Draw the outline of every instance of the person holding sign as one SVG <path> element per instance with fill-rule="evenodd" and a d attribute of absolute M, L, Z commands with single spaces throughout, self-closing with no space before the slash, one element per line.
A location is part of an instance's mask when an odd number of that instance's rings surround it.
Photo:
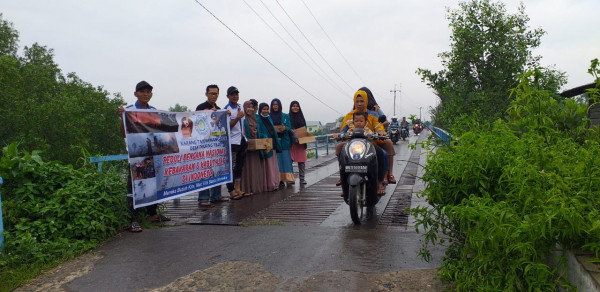
<path fill-rule="evenodd" d="M 254 194 L 263 192 L 266 184 L 266 179 L 264 167 L 261 161 L 261 152 L 264 154 L 263 150 L 257 149 L 252 150 L 248 149 L 246 153 L 246 159 L 242 174 L 241 184 L 242 189 L 248 192 L 254 193 Z M 262 139 L 268 137 L 263 130 L 259 132 L 257 117 L 255 113 L 254 103 L 250 100 L 243 103 L 243 107 L 245 116 L 243 120 L 245 137 L 249 140 L 254 139 Z"/>
<path fill-rule="evenodd" d="M 149 102 L 153 95 L 152 93 L 153 87 L 145 81 L 140 81 L 136 86 L 134 95 L 138 100 L 132 105 L 127 106 L 126 108 L 145 109 L 157 109 L 154 107 L 149 105 Z M 127 206 L 130 212 L 131 219 L 130 232 L 141 232 L 142 228 L 139 222 L 139 213 L 137 209 L 134 209 L 133 201 L 132 170 L 131 166 L 128 172 L 127 189 Z M 147 212 L 150 217 L 150 221 L 154 222 L 165 221 L 170 221 L 170 218 L 169 218 L 157 213 L 157 204 L 153 204 L 145 207 Z M 124 139 L 125 137 L 125 127 L 123 119 L 123 114 L 126 110 L 122 105 L 118 110 L 118 114 L 121 119 L 120 131 Z"/>
<path fill-rule="evenodd" d="M 286 181 L 289 184 L 294 184 L 295 180 L 293 172 L 293 166 L 290 151 L 292 143 L 290 136 L 291 130 L 290 118 L 288 114 L 283 113 L 280 100 L 276 98 L 271 101 L 270 117 L 276 129 L 277 135 L 281 148 L 281 152 L 278 151 L 277 156 L 278 164 L 280 175 L 280 182 L 279 187 L 283 189 L 286 185 Z"/>
<path fill-rule="evenodd" d="M 222 186 L 218 185 L 211 188 L 203 190 L 199 192 L 198 199 L 199 205 L 204 206 L 210 206 L 212 202 L 225 202 L 230 200 L 221 196 L 221 187 Z M 207 101 L 197 106 L 196 111 L 207 110 L 212 110 L 214 111 L 222 109 L 217 106 L 216 102 L 218 98 L 219 94 L 219 86 L 212 84 L 214 85 L 207 85 L 205 95 L 207 97 Z"/>
<path fill-rule="evenodd" d="M 298 101 L 292 101 L 290 105 L 289 114 L 292 129 L 291 132 L 293 133 L 294 137 L 290 152 L 291 154 L 292 161 L 297 162 L 299 171 L 300 184 L 306 184 L 305 177 L 305 164 L 307 160 L 307 151 L 306 153 L 307 145 L 305 144 L 299 144 L 297 139 L 295 135 L 298 128 L 306 127 L 306 122 L 299 104 Z"/>
<path fill-rule="evenodd" d="M 281 148 L 275 128 L 269 114 L 269 106 L 266 102 L 259 105 L 259 114 L 257 120 L 259 135 L 267 138 L 272 139 L 272 149 L 266 149 L 261 152 L 261 156 L 264 167 L 266 180 L 265 185 L 265 189 L 268 191 L 274 191 L 278 189 L 280 178 L 279 168 L 276 154 L 273 152 L 281 152 Z"/>
<path fill-rule="evenodd" d="M 235 200 L 241 199 L 243 197 L 248 197 L 252 195 L 252 193 L 241 191 L 241 182 L 242 172 L 245 162 L 248 143 L 244 134 L 244 112 L 238 102 L 239 100 L 239 91 L 235 86 L 230 86 L 227 91 L 228 104 L 223 108 L 227 110 L 230 117 L 230 141 L 232 156 L 233 173 L 234 183 L 227 183 L 227 187 L 231 198 Z"/>

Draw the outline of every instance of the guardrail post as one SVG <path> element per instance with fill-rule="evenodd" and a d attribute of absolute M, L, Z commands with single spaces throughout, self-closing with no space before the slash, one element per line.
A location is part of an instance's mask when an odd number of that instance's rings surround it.
<path fill-rule="evenodd" d="M 318 158 L 318 137 L 319 136 L 315 137 L 315 157 Z"/>
<path fill-rule="evenodd" d="M 0 252 L 3 251 L 4 247 L 4 243 L 3 226 L 2 212 L 1 197 L 1 190 L 0 193 Z M 3 183 L 2 177 L 1 176 L 0 179 L 0 187 Z"/>
<path fill-rule="evenodd" d="M 329 136 L 327 135 L 325 136 L 326 142 L 326 155 L 329 155 Z"/>

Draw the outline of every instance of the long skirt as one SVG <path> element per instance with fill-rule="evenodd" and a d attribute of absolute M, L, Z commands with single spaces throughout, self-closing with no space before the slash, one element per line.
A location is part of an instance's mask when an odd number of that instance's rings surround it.
<path fill-rule="evenodd" d="M 256 194 L 265 191 L 266 179 L 264 167 L 262 160 L 261 160 L 259 151 L 254 151 L 248 150 L 246 153 L 246 159 L 244 167 L 242 172 L 241 185 L 241 190 L 248 193 L 252 193 Z"/>
<path fill-rule="evenodd" d="M 282 153 L 277 153 L 278 167 L 280 175 L 280 176 L 279 180 L 283 182 L 295 182 L 295 180 L 293 172 L 293 167 L 292 160 L 290 152 L 290 150 L 282 150 Z"/>
<path fill-rule="evenodd" d="M 264 189 L 267 191 L 273 191 L 278 189 L 280 180 L 278 179 L 280 178 L 277 159 L 277 155 L 273 155 L 269 158 L 261 160 L 264 170 L 265 182 Z"/>
<path fill-rule="evenodd" d="M 290 151 L 291 157 L 293 162 L 306 162 L 307 160 L 307 152 L 305 148 L 304 149 L 304 144 L 293 143 Z"/>

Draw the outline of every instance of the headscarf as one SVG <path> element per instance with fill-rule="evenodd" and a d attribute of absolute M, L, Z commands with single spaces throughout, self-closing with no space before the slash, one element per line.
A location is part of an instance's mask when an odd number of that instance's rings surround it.
<path fill-rule="evenodd" d="M 361 87 L 359 90 L 366 92 L 368 99 L 368 107 L 366 104 L 366 107 L 368 110 L 375 111 L 375 105 L 377 105 L 377 103 L 371 91 L 366 87 Z"/>
<path fill-rule="evenodd" d="M 254 113 L 257 114 L 258 112 L 258 105 L 259 105 L 257 101 L 258 100 L 252 99 L 250 99 L 250 100 L 254 107 Z"/>
<path fill-rule="evenodd" d="M 282 115 L 282 105 L 280 100 L 276 98 L 271 101 L 270 109 L 270 113 L 271 121 L 272 119 L 274 125 L 281 125 L 282 123 L 281 119 Z M 273 110 L 273 105 L 276 101 L 278 104 L 278 110 L 276 111 Z"/>
<path fill-rule="evenodd" d="M 291 122 L 292 129 L 295 129 L 306 126 L 306 122 L 301 108 L 298 102 L 299 101 L 292 101 L 290 104 L 289 114 Z M 296 104 L 299 108 L 299 111 L 295 114 L 292 110 L 292 106 Z"/>
<path fill-rule="evenodd" d="M 354 109 L 356 112 L 356 101 L 359 96 L 365 101 L 365 112 L 370 103 L 368 99 L 368 95 L 366 92 L 362 90 L 359 90 L 355 93 L 354 98 Z"/>
<path fill-rule="evenodd" d="M 277 135 L 274 128 L 271 124 L 271 120 L 269 116 L 270 115 L 264 116 L 262 114 L 262 110 L 264 107 L 268 107 L 269 105 L 265 103 L 261 103 L 259 106 L 259 116 L 268 132 L 270 137 L 272 137 L 273 141 L 273 148 L 275 144 L 276 146 L 276 140 L 278 136 Z"/>
<path fill-rule="evenodd" d="M 245 116 L 245 118 L 248 123 L 250 131 L 250 139 L 254 139 L 258 138 L 257 131 L 257 122 L 256 117 L 254 113 L 250 115 L 246 115 L 246 109 L 253 104 L 250 100 L 243 103 L 243 108 Z"/>

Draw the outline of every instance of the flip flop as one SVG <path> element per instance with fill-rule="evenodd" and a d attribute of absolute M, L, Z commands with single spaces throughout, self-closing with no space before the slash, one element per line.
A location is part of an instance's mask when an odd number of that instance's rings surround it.
<path fill-rule="evenodd" d="M 203 206 L 210 206 L 211 205 L 210 202 L 202 202 L 198 205 Z"/>
<path fill-rule="evenodd" d="M 243 192 L 242 195 L 244 197 L 249 197 L 255 194 L 251 193 Z"/>
<path fill-rule="evenodd" d="M 239 200 L 243 198 L 243 194 L 237 193 L 236 194 L 232 194 L 231 197 L 232 200 Z"/>
<path fill-rule="evenodd" d="M 138 222 L 135 221 L 131 223 L 130 227 L 130 231 L 134 233 L 137 233 L 142 231 L 142 227 L 141 226 Z"/>
<path fill-rule="evenodd" d="M 388 178 L 387 178 L 390 184 L 396 184 L 397 182 L 393 174 L 388 175 Z"/>

